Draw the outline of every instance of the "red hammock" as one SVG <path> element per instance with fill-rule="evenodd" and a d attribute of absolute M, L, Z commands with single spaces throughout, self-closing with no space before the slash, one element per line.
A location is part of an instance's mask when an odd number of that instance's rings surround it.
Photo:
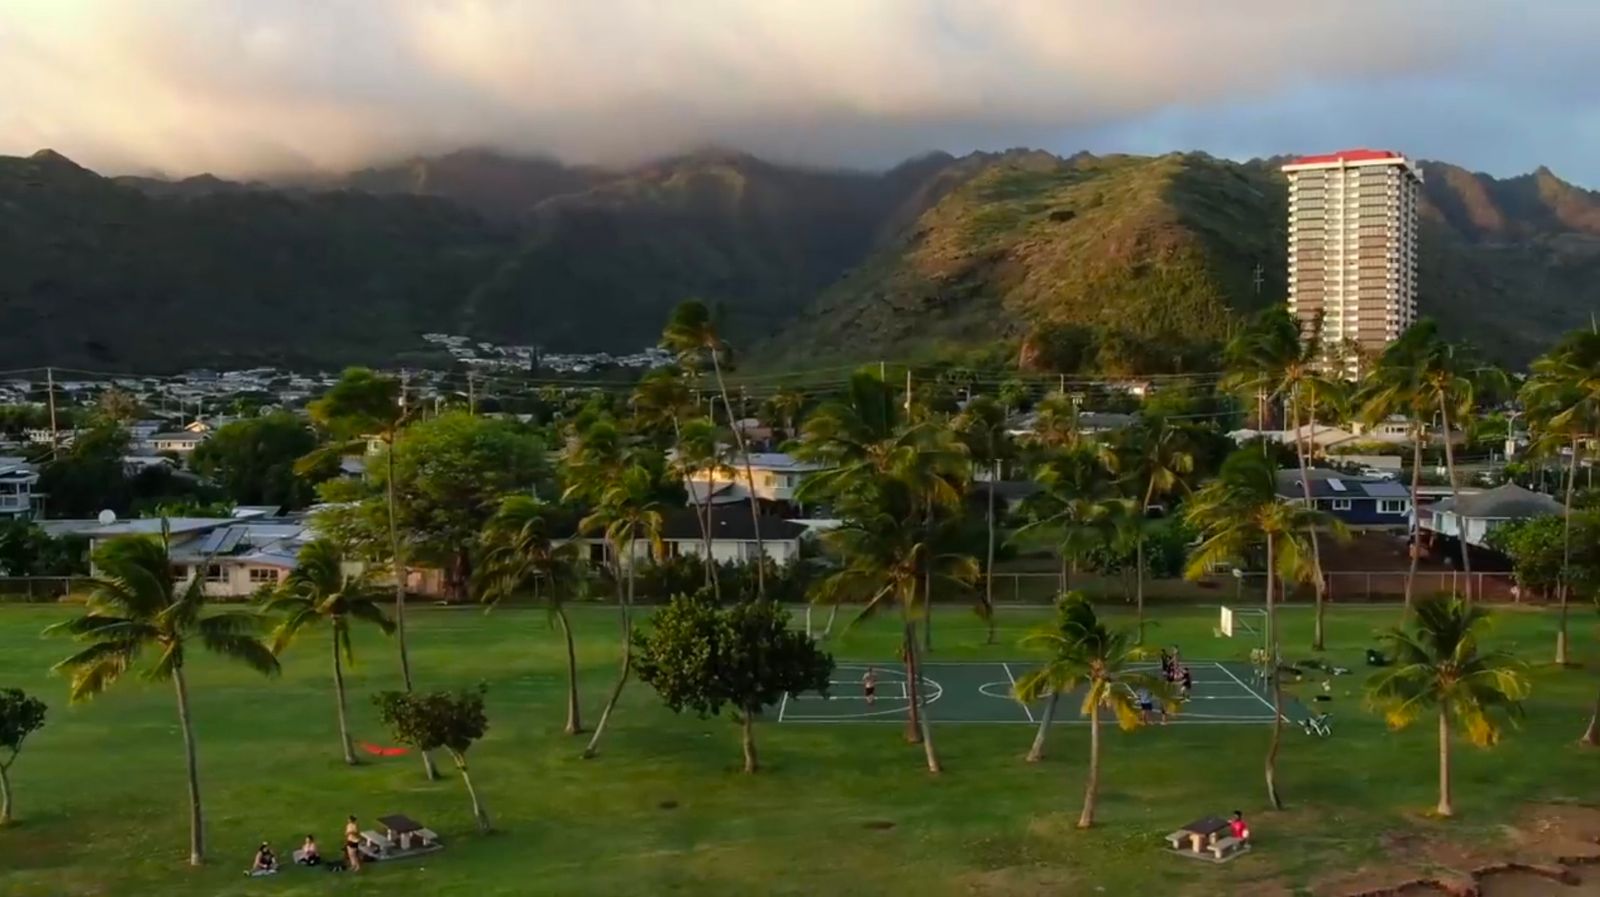
<path fill-rule="evenodd" d="M 365 752 L 374 756 L 385 757 L 389 757 L 402 756 L 409 753 L 408 749 L 401 747 L 385 747 L 363 742 L 358 742 L 358 746 Z"/>

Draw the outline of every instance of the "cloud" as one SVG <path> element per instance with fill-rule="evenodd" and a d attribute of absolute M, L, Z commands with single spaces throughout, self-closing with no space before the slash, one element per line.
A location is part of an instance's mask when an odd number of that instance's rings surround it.
<path fill-rule="evenodd" d="M 48 145 L 99 169 L 242 175 L 311 168 L 337 171 L 384 158 L 473 146 L 553 154 L 571 161 L 626 162 L 712 142 L 819 164 L 883 165 L 919 151 L 1033 144 L 1059 150 L 1204 148 L 1231 156 L 1371 142 L 1501 170 L 1524 170 L 1543 161 L 1600 180 L 1600 166 L 1568 141 L 1593 140 L 1600 125 L 1600 102 L 1588 88 L 1600 68 L 1586 43 L 1600 25 L 1600 3 L 1439 0 L 1334 3 L 996 0 L 227 0 L 9 0 L 0 20 L 0 152 L 27 152 Z"/>

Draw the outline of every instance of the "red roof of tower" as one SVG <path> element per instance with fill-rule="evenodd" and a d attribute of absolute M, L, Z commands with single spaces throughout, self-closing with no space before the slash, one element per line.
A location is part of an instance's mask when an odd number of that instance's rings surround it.
<path fill-rule="evenodd" d="M 1362 148 L 1355 148 L 1338 151 L 1333 153 L 1305 156 L 1294 159 L 1286 164 L 1290 165 L 1319 164 L 1366 161 L 1403 158 L 1399 153 L 1386 150 L 1377 150 Z"/>

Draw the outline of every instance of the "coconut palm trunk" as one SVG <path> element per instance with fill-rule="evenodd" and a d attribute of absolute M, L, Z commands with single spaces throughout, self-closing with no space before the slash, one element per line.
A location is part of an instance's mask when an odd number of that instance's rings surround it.
<path fill-rule="evenodd" d="M 1452 502 L 1457 519 L 1458 539 L 1460 543 L 1460 552 L 1465 583 L 1464 595 L 1467 603 L 1471 604 L 1474 599 L 1469 547 L 1464 517 L 1460 510 L 1460 496 L 1455 466 L 1448 405 L 1442 393 L 1439 400 L 1448 478 L 1451 490 Z"/>
<path fill-rule="evenodd" d="M 492 825 L 487 811 L 476 791 L 470 775 L 465 756 L 457 752 L 451 751 L 452 758 L 461 776 L 471 801 L 473 817 L 480 833 L 488 833 L 492 831 Z"/>
<path fill-rule="evenodd" d="M 200 866 L 204 861 L 204 840 L 202 806 L 198 773 L 197 755 L 186 682 L 181 664 L 174 667 L 172 674 L 184 747 L 189 801 L 190 843 L 190 866 Z"/>
<path fill-rule="evenodd" d="M 631 609 L 634 590 L 633 543 L 631 537 L 627 542 L 626 552 L 628 560 L 626 589 L 620 606 L 623 654 L 619 676 L 610 694 L 590 739 L 582 754 L 583 759 L 591 759 L 597 755 L 598 744 L 631 672 L 632 648 Z"/>
<path fill-rule="evenodd" d="M 822 635 L 822 639 L 826 640 L 831 636 L 831 632 L 835 623 L 839 606 L 836 601 L 831 607 Z"/>
<path fill-rule="evenodd" d="M 1265 766 L 1265 780 L 1269 803 L 1273 808 L 1281 810 L 1283 806 L 1276 782 L 1276 764 L 1281 745 L 1283 715 L 1282 710 L 1282 694 L 1278 666 L 1278 631 L 1274 581 L 1276 538 L 1269 532 L 1266 539 L 1267 553 L 1266 598 L 1267 624 L 1269 636 L 1268 653 L 1269 672 L 1272 689 L 1272 702 L 1274 715 Z"/>
<path fill-rule="evenodd" d="M 1579 448 L 1579 439 L 1575 435 L 1571 441 L 1571 452 L 1565 494 L 1565 510 L 1563 516 L 1563 557 L 1558 596 L 1559 600 L 1558 630 L 1556 640 L 1555 663 L 1564 667 L 1568 662 L 1568 628 L 1570 581 L 1572 515 Z"/>
<path fill-rule="evenodd" d="M 1307 527 L 1312 551 L 1315 608 L 1312 647 L 1315 652 L 1324 650 L 1324 597 L 1325 586 L 1320 559 L 1319 541 L 1315 525 Z M 1290 414 L 1295 435 L 1297 462 L 1299 467 L 1302 490 L 1306 508 L 1315 510 L 1310 480 L 1306 445 L 1300 430 L 1299 402 L 1290 400 Z"/>
<path fill-rule="evenodd" d="M 1453 815 L 1451 792 L 1450 720 L 1447 707 L 1441 705 L 1438 716 L 1439 786 L 1439 800 L 1435 811 L 1439 816 L 1448 817 Z"/>
<path fill-rule="evenodd" d="M 1090 757 L 1086 780 L 1083 805 L 1077 825 L 1081 830 L 1093 826 L 1101 761 L 1100 704 L 1096 701 L 1090 705 Z M 1090 689 L 1094 688 L 1096 684 L 1090 683 Z"/>
<path fill-rule="evenodd" d="M 918 673 L 915 654 L 916 639 L 917 637 L 914 623 L 907 614 L 903 623 L 903 642 L 904 666 L 906 673 L 906 691 L 908 702 L 908 715 L 905 731 L 905 740 L 909 743 L 919 743 L 922 738 L 920 723 L 920 711 Z"/>
<path fill-rule="evenodd" d="M 9 764 L 0 763 L 0 827 L 13 822 L 13 806 L 12 795 L 8 773 Z"/>
<path fill-rule="evenodd" d="M 914 637 L 910 640 L 911 651 L 910 655 L 913 680 L 916 684 L 912 701 L 919 726 L 919 732 L 924 751 L 927 769 L 930 774 L 940 774 L 942 768 L 935 746 L 932 734 L 925 691 L 921 686 L 920 678 L 920 662 L 917 654 L 916 641 Z"/>
<path fill-rule="evenodd" d="M 741 732 L 745 773 L 754 773 L 758 771 L 759 764 L 753 727 L 756 708 L 743 708 L 741 719 Z"/>
<path fill-rule="evenodd" d="M 332 658 L 333 674 L 340 742 L 344 761 L 348 765 L 358 765 L 349 732 L 346 693 L 341 646 L 342 637 L 347 637 L 343 631 L 344 622 L 336 621 L 332 628 Z"/>
<path fill-rule="evenodd" d="M 996 490 L 1000 474 L 1000 463 L 994 460 L 991 470 L 991 479 L 988 491 L 987 520 L 987 548 L 985 570 L 985 588 L 984 607 L 987 619 L 987 631 L 986 644 L 995 643 L 995 605 L 993 592 L 996 545 Z M 993 453 L 993 440 L 991 435 L 991 453 Z"/>
<path fill-rule="evenodd" d="M 407 569 L 398 530 L 397 511 L 398 506 L 395 482 L 395 459 L 398 437 L 397 429 L 389 434 L 386 464 L 386 498 L 393 571 L 395 582 L 395 630 L 404 690 L 409 693 L 414 690 L 407 643 L 405 615 Z M 426 778 L 431 781 L 439 779 L 439 775 L 430 752 L 423 751 L 422 756 Z"/>
<path fill-rule="evenodd" d="M 577 666 L 574 641 L 571 625 L 564 608 L 558 605 L 555 610 L 555 615 L 563 637 L 567 664 L 567 717 L 564 729 L 565 734 L 576 735 L 583 731 L 581 724 Z"/>
<path fill-rule="evenodd" d="M 1411 490 L 1411 524 L 1410 528 L 1409 563 L 1404 586 L 1403 616 L 1409 617 L 1414 598 L 1414 586 L 1419 564 L 1420 552 L 1420 512 L 1418 502 L 1422 461 L 1422 434 L 1420 425 L 1414 422 L 1413 459 Z"/>
<path fill-rule="evenodd" d="M 743 433 L 738 424 L 738 417 L 733 410 L 721 369 L 718 350 L 713 349 L 710 353 L 718 389 L 728 416 L 736 447 L 742 458 L 746 476 L 750 508 L 756 545 L 757 597 L 765 598 L 765 568 L 766 556 L 760 524 L 760 510 L 759 499 L 756 493 L 753 471 Z"/>
<path fill-rule="evenodd" d="M 1045 754 L 1046 738 L 1055 713 L 1060 696 L 1060 691 L 1054 691 L 1051 695 L 1042 714 L 1035 737 L 1028 753 L 1025 758 L 1026 762 L 1033 763 L 1043 761 Z"/>
<path fill-rule="evenodd" d="M 1600 746 L 1600 694 L 1597 694 L 1590 720 L 1583 735 L 1580 740 L 1581 743 L 1590 746 Z"/>

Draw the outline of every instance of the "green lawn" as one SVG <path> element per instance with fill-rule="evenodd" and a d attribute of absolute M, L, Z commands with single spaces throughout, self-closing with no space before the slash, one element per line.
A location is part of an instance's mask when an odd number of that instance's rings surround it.
<path fill-rule="evenodd" d="M 313 636 L 295 647 L 278 682 L 197 658 L 190 675 L 206 805 L 210 865 L 187 869 L 181 747 L 170 688 L 130 679 L 90 705 L 68 707 L 64 682 L 46 671 L 69 647 L 38 635 L 63 609 L 0 606 L 0 686 L 20 686 L 51 703 L 50 721 L 13 768 L 19 823 L 0 832 L 0 895 L 211 895 L 896 894 L 1153 893 L 1225 894 L 1252 880 L 1280 878 L 1296 885 L 1378 855 L 1380 832 L 1445 826 L 1465 839 L 1491 839 L 1504 815 L 1526 799 L 1592 797 L 1600 756 L 1574 745 L 1596 689 L 1600 657 L 1592 616 L 1575 616 L 1575 645 L 1584 670 L 1535 669 L 1536 688 L 1525 723 L 1494 751 L 1457 750 L 1457 819 L 1441 824 L 1421 815 L 1435 801 L 1433 726 L 1393 735 L 1359 708 L 1360 657 L 1373 629 L 1394 619 L 1394 609 L 1344 609 L 1330 617 L 1331 659 L 1358 671 L 1338 681 L 1335 736 L 1325 741 L 1287 730 L 1279 777 L 1291 809 L 1280 815 L 1262 811 L 1265 727 L 1199 726 L 1160 728 L 1109 736 L 1099 828 L 1075 831 L 1087 740 L 1083 726 L 1058 727 L 1046 763 L 1021 763 L 1033 731 L 1024 725 L 947 724 L 934 728 L 947 772 L 931 779 L 895 726 L 786 724 L 757 727 L 765 770 L 754 778 L 740 774 L 736 727 L 726 721 L 674 717 L 642 685 L 630 684 L 597 760 L 578 760 L 581 742 L 562 735 L 562 662 L 558 637 L 538 611 L 421 610 L 412 614 L 413 665 L 424 688 L 489 683 L 491 734 L 473 751 L 474 777 L 500 832 L 477 836 L 458 779 L 427 783 L 413 758 L 377 760 L 351 770 L 338 761 L 326 644 Z M 421 819 L 448 840 L 448 850 L 421 860 L 371 866 L 357 877 L 294 868 L 272 879 L 248 880 L 240 874 L 256 841 L 267 837 L 285 855 L 308 830 L 331 846 L 347 812 L 370 819 L 397 810 Z M 1259 849 L 1226 867 L 1210 867 L 1162 855 L 1158 836 L 1196 815 L 1236 809 L 1252 815 Z M 1017 658 L 1016 638 L 1042 611 L 1003 611 L 1001 645 L 984 647 L 980 623 L 963 610 L 937 615 L 934 660 Z M 616 618 L 608 608 L 576 612 L 586 722 L 593 722 L 614 673 Z M 357 737 L 384 743 L 366 695 L 398 680 L 393 645 L 376 632 L 360 632 L 351 687 Z M 1163 611 L 1154 640 L 1179 643 L 1193 659 L 1241 659 L 1249 645 L 1213 639 L 1214 610 Z M 1509 611 L 1498 618 L 1497 638 L 1540 664 L 1552 653 L 1553 617 Z M 893 657 L 895 625 L 876 620 L 832 641 L 840 660 Z M 1310 611 L 1284 612 L 1285 647 L 1291 659 L 1306 655 Z"/>

